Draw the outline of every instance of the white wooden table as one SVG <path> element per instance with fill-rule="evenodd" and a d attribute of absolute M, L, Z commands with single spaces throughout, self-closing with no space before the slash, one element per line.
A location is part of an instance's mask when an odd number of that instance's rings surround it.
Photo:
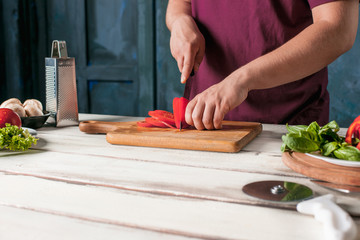
<path fill-rule="evenodd" d="M 322 188 L 310 182 L 308 178 L 294 172 L 285 166 L 281 160 L 281 135 L 286 132 L 285 126 L 271 125 L 263 125 L 263 132 L 239 153 L 222 153 L 139 147 L 112 145 L 106 142 L 104 134 L 86 134 L 79 131 L 78 127 L 55 128 L 45 127 L 38 130 L 39 143 L 32 149 L 22 153 L 0 150 L 0 239 L 116 239 L 288 239 L 323 239 L 322 225 L 311 216 L 303 215 L 295 211 L 253 205 L 257 201 L 243 193 L 241 189 L 247 183 L 263 180 L 283 180 L 301 183 L 310 187 L 319 195 L 330 193 L 336 195 L 338 203 L 360 214 L 360 197 L 353 197 Z M 128 117 L 80 114 L 80 120 L 131 121 L 140 119 Z M 354 218 L 359 228 L 360 219 Z"/>

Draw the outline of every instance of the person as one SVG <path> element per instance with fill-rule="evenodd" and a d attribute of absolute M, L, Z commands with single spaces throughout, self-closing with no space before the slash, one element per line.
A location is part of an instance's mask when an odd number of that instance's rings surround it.
<path fill-rule="evenodd" d="M 321 126 L 329 122 L 329 95 L 327 89 L 327 65 L 351 48 L 355 41 L 357 30 L 359 5 L 357 0 L 211 0 L 169 0 L 166 13 L 166 24 L 171 33 L 170 42 L 170 49 L 181 73 L 181 82 L 186 83 L 184 96 L 191 100 L 186 108 L 185 121 L 199 129 L 219 129 L 223 120 L 236 120 L 280 124 L 308 124 L 316 120 Z M 192 71 L 196 72 L 194 76 L 190 76 Z"/>

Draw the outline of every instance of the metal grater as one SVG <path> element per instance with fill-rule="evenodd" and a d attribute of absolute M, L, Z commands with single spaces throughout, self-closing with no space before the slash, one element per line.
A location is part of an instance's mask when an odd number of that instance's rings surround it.
<path fill-rule="evenodd" d="M 46 110 L 51 113 L 47 123 L 59 127 L 75 125 L 78 125 L 78 109 L 77 96 L 76 83 L 75 62 L 75 58 L 68 57 L 67 52 L 66 42 L 62 41 L 54 40 L 52 44 L 51 57 L 49 58 L 45 58 L 46 86 Z"/>

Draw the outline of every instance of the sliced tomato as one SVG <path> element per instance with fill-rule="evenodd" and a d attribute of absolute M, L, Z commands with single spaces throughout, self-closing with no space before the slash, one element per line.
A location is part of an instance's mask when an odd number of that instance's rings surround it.
<path fill-rule="evenodd" d="M 170 125 L 175 128 L 175 122 L 173 113 L 163 110 L 156 110 L 152 111 L 149 111 L 148 114 L 154 118 L 167 124 Z"/>
<path fill-rule="evenodd" d="M 163 121 L 160 122 L 164 123 L 168 128 L 172 128 L 175 129 L 177 128 L 173 125 L 167 123 Z"/>
<path fill-rule="evenodd" d="M 167 128 L 171 126 L 157 119 L 150 117 L 147 118 L 145 118 L 145 121 L 150 124 L 154 126 L 162 128 Z"/>
<path fill-rule="evenodd" d="M 153 125 L 145 121 L 138 121 L 137 124 L 137 126 L 142 127 L 155 127 Z"/>
<path fill-rule="evenodd" d="M 173 108 L 175 124 L 178 129 L 180 128 L 180 122 L 182 128 L 186 128 L 190 126 L 185 122 L 185 113 L 186 107 L 189 102 L 189 100 L 183 97 L 179 98 L 174 98 L 173 101 Z"/>

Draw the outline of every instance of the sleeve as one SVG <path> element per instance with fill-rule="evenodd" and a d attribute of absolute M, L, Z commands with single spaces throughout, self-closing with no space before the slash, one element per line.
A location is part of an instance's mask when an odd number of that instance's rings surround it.
<path fill-rule="evenodd" d="M 310 6 L 311 9 L 313 9 L 313 8 L 322 4 L 328 3 L 331 2 L 338 1 L 336 0 L 308 0 L 308 2 Z"/>

